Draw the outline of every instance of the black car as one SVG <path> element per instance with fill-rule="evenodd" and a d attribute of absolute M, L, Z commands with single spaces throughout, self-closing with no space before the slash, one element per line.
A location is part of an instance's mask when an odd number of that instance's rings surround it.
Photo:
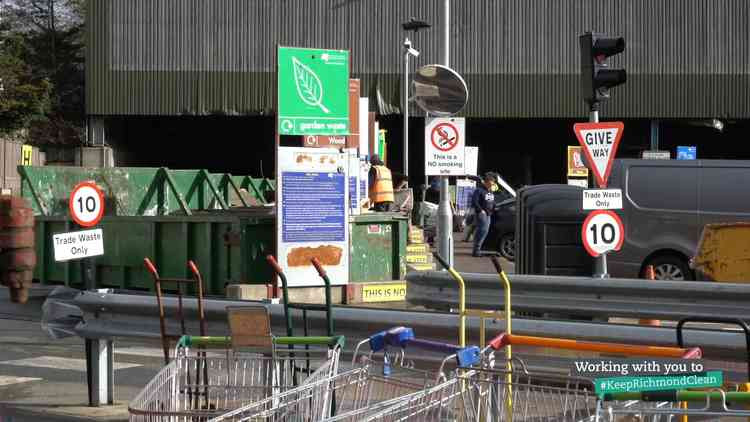
<path fill-rule="evenodd" d="M 515 237 L 516 215 L 516 200 L 512 197 L 503 197 L 496 201 L 491 222 L 490 230 L 483 246 L 483 250 L 496 250 L 506 259 L 513 261 L 515 257 Z"/>

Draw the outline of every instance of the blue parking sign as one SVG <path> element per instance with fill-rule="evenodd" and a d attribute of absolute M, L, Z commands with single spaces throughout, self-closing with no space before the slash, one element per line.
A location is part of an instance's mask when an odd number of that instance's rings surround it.
<path fill-rule="evenodd" d="M 677 160 L 693 160 L 697 159 L 697 146 L 677 146 Z"/>

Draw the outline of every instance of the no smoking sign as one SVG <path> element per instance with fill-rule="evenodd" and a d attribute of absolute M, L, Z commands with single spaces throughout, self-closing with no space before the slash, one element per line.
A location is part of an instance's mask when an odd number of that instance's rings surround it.
<path fill-rule="evenodd" d="M 465 174 L 464 167 L 465 123 L 464 118 L 434 118 L 427 120 L 425 130 L 425 174 L 436 176 L 460 176 Z"/>

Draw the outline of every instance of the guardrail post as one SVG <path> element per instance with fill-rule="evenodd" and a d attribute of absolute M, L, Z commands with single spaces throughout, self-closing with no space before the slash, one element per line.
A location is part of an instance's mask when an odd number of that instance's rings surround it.
<path fill-rule="evenodd" d="M 113 340 L 101 339 L 85 339 L 86 353 L 89 406 L 96 407 L 106 404 L 110 405 L 114 404 L 114 383 L 113 352 L 114 344 Z"/>

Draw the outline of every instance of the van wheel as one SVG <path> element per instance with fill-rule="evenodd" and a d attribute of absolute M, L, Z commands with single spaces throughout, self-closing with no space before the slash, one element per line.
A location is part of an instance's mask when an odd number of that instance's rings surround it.
<path fill-rule="evenodd" d="M 504 234 L 499 240 L 497 249 L 501 256 L 509 261 L 514 261 L 515 253 L 515 243 L 514 234 Z"/>
<path fill-rule="evenodd" d="M 694 276 L 687 263 L 685 260 L 675 256 L 667 255 L 662 256 L 658 256 L 649 261 L 647 265 L 652 265 L 654 268 L 655 279 L 659 280 L 686 281 L 694 280 Z"/>

